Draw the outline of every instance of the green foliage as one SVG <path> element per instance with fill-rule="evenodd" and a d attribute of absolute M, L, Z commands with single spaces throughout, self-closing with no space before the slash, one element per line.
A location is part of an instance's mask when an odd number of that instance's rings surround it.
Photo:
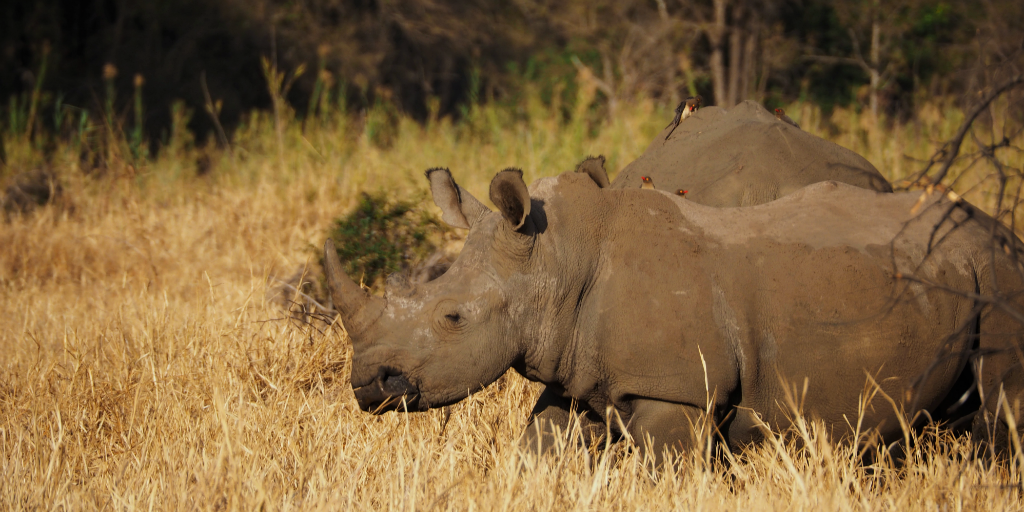
<path fill-rule="evenodd" d="M 592 80 L 581 83 L 576 63 L 588 67 L 602 84 L 595 97 L 587 93 L 591 118 L 616 115 L 611 103 L 647 98 L 671 109 L 681 94 L 703 94 L 708 105 L 727 105 L 726 98 L 713 98 L 713 79 L 731 83 L 729 77 L 715 77 L 710 64 L 715 2 L 600 2 L 539 0 L 528 2 L 461 2 L 453 0 L 407 0 L 398 12 L 378 2 L 247 0 L 109 1 L 108 0 L 0 2 L 0 19 L 8 23 L 0 33 L 0 108 L 1 128 L 13 135 L 41 131 L 37 117 L 62 108 L 45 95 L 62 96 L 62 103 L 90 110 L 98 129 L 123 130 L 131 137 L 120 149 L 138 163 L 171 125 L 170 105 L 179 100 L 194 110 L 216 103 L 216 115 L 196 115 L 188 124 L 197 141 L 222 128 L 229 139 L 255 110 L 274 111 L 279 157 L 285 141 L 280 129 L 290 117 L 327 122 L 335 110 L 356 114 L 364 136 L 378 148 L 390 148 L 397 137 L 397 115 L 423 123 L 440 118 L 469 119 L 474 127 L 491 125 L 475 112 L 486 103 L 518 108 L 535 93 L 567 123 L 586 108 L 575 105 Z M 973 82 L 956 74 L 975 63 L 1016 54 L 979 43 L 979 33 L 1012 46 L 1020 38 L 1018 0 L 895 0 L 890 2 L 808 0 L 799 2 L 729 2 L 726 32 L 737 36 L 724 41 L 725 71 L 742 69 L 738 97 L 781 105 L 797 99 L 831 109 L 862 105 L 869 75 L 856 60 L 871 60 L 872 22 L 878 23 L 877 65 L 886 72 L 879 85 L 881 106 L 890 115 L 912 113 L 915 102 L 937 93 L 964 94 Z M 146 76 L 145 95 L 131 93 L 131 75 Z M 741 55 L 729 46 L 744 38 L 742 64 L 730 62 Z M 197 84 L 209 76 L 208 101 Z M 522 110 L 510 109 L 513 121 L 524 121 Z M 282 73 L 308 67 L 317 73 Z M 100 73 L 107 65 L 123 73 Z M 991 32 L 1003 21 L 1008 28 Z"/>
<path fill-rule="evenodd" d="M 598 53 L 577 43 L 572 43 L 563 48 L 549 47 L 529 56 L 524 65 L 520 67 L 516 62 L 509 62 L 505 69 L 510 85 L 508 95 L 501 102 L 502 106 L 511 107 L 522 105 L 530 94 L 539 94 L 539 98 L 545 106 L 558 108 L 560 116 L 566 121 L 571 120 L 578 94 L 577 70 L 572 63 L 573 56 L 594 69 L 601 69 L 600 57 Z"/>
<path fill-rule="evenodd" d="M 365 133 L 367 140 L 377 147 L 382 149 L 386 149 L 392 146 L 397 136 L 398 126 L 400 116 L 394 104 L 389 101 L 386 101 L 378 95 L 374 105 L 366 113 Z"/>
<path fill-rule="evenodd" d="M 333 240 L 346 272 L 353 280 L 360 281 L 375 289 L 380 288 L 388 274 L 408 270 L 424 260 L 438 249 L 437 241 L 440 233 L 448 228 L 426 211 L 416 209 L 414 201 L 390 199 L 383 191 L 372 195 L 363 193 L 355 210 L 344 217 L 335 221 L 328 236 Z"/>

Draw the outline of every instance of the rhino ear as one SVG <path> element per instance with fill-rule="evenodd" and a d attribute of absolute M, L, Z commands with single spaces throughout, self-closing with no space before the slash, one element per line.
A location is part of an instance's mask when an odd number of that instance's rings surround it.
<path fill-rule="evenodd" d="M 580 163 L 576 168 L 576 172 L 588 174 L 600 188 L 608 188 L 610 184 L 605 167 L 605 158 L 602 154 L 596 157 L 589 156 Z"/>
<path fill-rule="evenodd" d="M 426 177 L 428 178 L 434 203 L 442 210 L 442 218 L 445 222 L 454 227 L 468 229 L 475 223 L 482 213 L 490 211 L 487 207 L 461 187 L 456 184 L 448 168 L 433 168 L 426 171 Z"/>
<path fill-rule="evenodd" d="M 508 168 L 496 174 L 490 185 L 490 198 L 508 222 L 517 230 L 521 227 L 530 213 L 531 202 L 528 189 L 522 177 L 522 170 L 514 168 Z"/>

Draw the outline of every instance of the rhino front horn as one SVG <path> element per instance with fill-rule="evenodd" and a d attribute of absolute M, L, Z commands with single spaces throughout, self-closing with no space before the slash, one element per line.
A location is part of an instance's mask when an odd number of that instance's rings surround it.
<path fill-rule="evenodd" d="M 355 283 L 344 273 L 334 245 L 329 238 L 324 245 L 324 268 L 334 306 L 338 311 L 344 326 L 350 337 L 355 338 L 373 324 L 383 311 L 384 303 L 383 299 L 371 296 L 368 292 Z"/>

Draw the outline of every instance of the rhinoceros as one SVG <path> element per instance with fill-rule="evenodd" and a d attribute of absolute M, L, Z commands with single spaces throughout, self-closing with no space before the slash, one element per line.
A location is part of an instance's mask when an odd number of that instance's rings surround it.
<path fill-rule="evenodd" d="M 687 189 L 686 199 L 711 206 L 751 206 L 769 202 L 814 183 L 825 181 L 837 181 L 881 192 L 892 192 L 891 186 L 873 165 L 854 152 L 782 122 L 756 102 L 746 101 L 728 110 L 715 107 L 702 108 L 680 124 L 669 139 L 664 138 L 667 129 L 657 136 L 641 156 L 621 170 L 612 184 L 612 188 L 640 188 L 642 175 L 652 177 L 659 190 L 673 191 Z"/>
<path fill-rule="evenodd" d="M 757 103 L 748 101 L 728 110 L 717 107 L 705 107 L 682 122 L 674 132 L 671 125 L 658 134 L 642 155 L 624 168 L 610 185 L 614 188 L 641 188 L 641 177 L 651 177 L 660 190 L 671 192 L 686 190 L 685 197 L 690 201 L 716 207 L 749 206 L 766 203 L 811 184 L 826 181 L 836 181 L 880 192 L 893 192 L 890 184 L 872 164 L 854 152 L 782 122 Z M 531 418 L 544 426 L 549 433 L 554 426 L 565 428 L 573 403 L 556 390 L 546 391 L 540 396 Z M 599 170 L 591 173 L 595 180 L 607 180 L 603 156 L 586 158 L 578 167 L 578 171 Z M 588 426 L 597 425 L 596 432 L 604 432 L 591 413 Z"/>
<path fill-rule="evenodd" d="M 351 381 L 359 406 L 366 411 L 423 410 L 455 403 L 496 380 L 510 368 L 578 403 L 588 416 L 638 440 L 648 438 L 658 457 L 667 446 L 682 449 L 695 444 L 693 426 L 702 412 L 710 411 L 727 445 L 737 448 L 762 438 L 765 426 L 786 428 L 788 383 L 805 386 L 804 412 L 840 433 L 862 413 L 862 425 L 889 440 L 902 436 L 896 411 L 881 399 L 861 410 L 868 380 L 909 415 L 926 414 L 937 421 L 972 421 L 979 433 L 998 423 L 1001 395 L 1012 404 L 1024 397 L 1019 313 L 1024 285 L 1017 262 L 991 243 L 992 222 L 968 204 L 934 196 L 916 207 L 921 193 L 882 193 L 831 181 L 814 184 L 766 205 L 741 208 L 712 208 L 657 190 L 602 188 L 593 168 L 538 180 L 528 189 L 519 170 L 499 171 L 489 186 L 493 212 L 456 183 L 445 168 L 426 171 L 433 197 L 448 224 L 469 230 L 463 251 L 444 275 L 414 287 L 400 273 L 389 276 L 384 297 L 371 296 L 344 274 L 330 239 L 325 245 L 325 268 L 333 300 L 353 344 Z M 1008 297 L 1015 311 L 984 302 L 990 296 Z M 1019 251 L 1021 242 L 1011 235 L 1003 240 Z"/>

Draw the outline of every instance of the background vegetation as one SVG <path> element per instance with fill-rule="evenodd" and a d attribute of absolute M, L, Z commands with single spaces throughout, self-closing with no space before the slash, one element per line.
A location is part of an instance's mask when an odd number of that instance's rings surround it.
<path fill-rule="evenodd" d="M 964 71 L 996 64 L 1020 49 L 1024 7 L 1012 0 L 840 0 L 655 0 L 595 1 L 515 0 L 510 2 L 435 0 L 155 0 L 37 0 L 0 5 L 0 98 L 9 98 L 10 131 L 47 130 L 51 119 L 68 117 L 72 123 L 81 109 L 125 113 L 133 109 L 136 75 L 144 80 L 141 115 L 127 118 L 128 126 L 143 125 L 146 136 L 155 142 L 169 137 L 175 121 L 171 106 L 178 99 L 195 114 L 186 121 L 201 142 L 218 130 L 206 107 L 212 102 L 229 136 L 252 108 L 273 109 L 280 92 L 303 118 L 329 107 L 363 112 L 383 102 L 422 123 L 432 115 L 461 117 L 474 104 L 493 101 L 515 106 L 532 88 L 540 88 L 547 104 L 560 95 L 560 106 L 568 115 L 578 86 L 595 85 L 599 90 L 595 108 L 614 118 L 621 103 L 645 97 L 673 107 L 681 98 L 700 92 L 710 103 L 728 107 L 746 98 L 777 105 L 798 100 L 814 103 L 830 113 L 834 105 L 905 120 L 933 98 L 960 97 L 993 78 Z M 306 69 L 284 92 L 268 90 L 260 60 L 265 57 L 282 70 Z M 577 80 L 579 70 L 586 70 L 585 84 Z"/>
<path fill-rule="evenodd" d="M 388 2 L 54 2 L 5 4 L 2 65 L 1 91 L 10 95 L 0 128 L 0 319 L 0 504 L 1 508 L 330 509 L 740 509 L 822 508 L 838 510 L 1020 509 L 1024 454 L 994 465 L 971 455 L 970 439 L 929 431 L 912 437 L 902 464 L 887 455 L 871 462 L 811 421 L 742 454 L 687 453 L 659 471 L 624 445 L 602 452 L 572 448 L 538 460 L 520 453 L 515 443 L 539 389 L 513 373 L 457 406 L 420 414 L 371 416 L 358 411 L 348 382 L 349 343 L 338 327 L 309 321 L 315 305 L 317 247 L 348 222 L 409 220 L 409 232 L 422 230 L 430 248 L 457 254 L 460 232 L 432 232 L 423 169 L 449 166 L 457 181 L 484 201 L 492 173 L 507 166 L 523 167 L 527 181 L 571 170 L 587 154 L 603 154 L 613 175 L 638 156 L 670 118 L 675 98 L 695 92 L 727 99 L 735 75 L 737 96 L 782 105 L 804 129 L 863 154 L 895 183 L 952 154 L 946 184 L 1016 229 L 1023 160 L 1019 94 L 1010 88 L 990 103 L 979 100 L 1020 73 L 1019 5 L 1008 3 L 904 3 L 883 12 L 879 4 L 743 2 L 578 4 L 409 2 L 400 9 Z M 420 249 L 401 248 L 381 266 L 406 265 Z M 958 152 L 945 145 L 970 117 L 973 122 Z M 722 74 L 711 64 L 717 43 Z"/>

